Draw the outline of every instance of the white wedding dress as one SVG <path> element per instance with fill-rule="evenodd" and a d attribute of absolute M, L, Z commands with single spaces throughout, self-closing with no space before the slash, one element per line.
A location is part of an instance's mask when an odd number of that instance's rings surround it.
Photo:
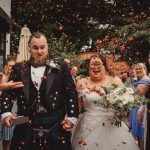
<path fill-rule="evenodd" d="M 72 134 L 72 150 L 139 150 L 138 146 L 135 141 L 128 128 L 122 121 L 122 123 L 121 127 L 117 127 L 114 123 L 113 117 L 113 113 L 96 104 L 95 105 L 95 101 L 103 101 L 103 98 L 97 93 L 93 91 L 91 92 L 87 88 L 83 90 L 82 89 L 81 94 L 78 95 L 83 97 L 85 111 L 81 116 Z"/>

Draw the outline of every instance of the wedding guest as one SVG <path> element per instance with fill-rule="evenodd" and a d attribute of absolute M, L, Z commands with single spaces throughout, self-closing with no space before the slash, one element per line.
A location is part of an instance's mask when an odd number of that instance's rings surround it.
<path fill-rule="evenodd" d="M 70 69 L 71 61 L 71 60 L 67 58 L 65 58 L 64 61 L 68 66 Z"/>
<path fill-rule="evenodd" d="M 120 88 L 124 86 L 122 82 L 119 77 L 113 76 L 112 77 L 112 73 L 109 69 L 105 58 L 103 55 L 97 56 L 99 55 L 93 55 L 90 60 L 89 65 L 89 76 L 80 80 L 78 80 L 77 85 L 80 109 L 80 111 L 83 105 L 85 109 L 84 113 L 83 114 L 78 122 L 72 137 L 72 149 L 75 150 L 100 150 L 98 149 L 105 150 L 115 149 L 118 150 L 139 150 L 139 148 L 135 141 L 133 137 L 128 131 L 128 129 L 126 125 L 122 122 L 122 126 L 118 127 L 113 123 L 114 117 L 114 113 L 109 110 L 109 109 L 97 104 L 105 102 L 105 94 L 106 94 L 104 89 L 109 87 L 113 84 L 117 84 Z"/>
<path fill-rule="evenodd" d="M 142 110 L 144 109 L 139 110 L 139 106 L 138 108 L 135 108 L 131 110 L 130 115 L 130 124 L 131 132 L 136 139 L 137 139 L 139 146 L 141 150 L 144 150 L 144 128 L 142 124 L 142 120 L 141 122 L 138 121 L 138 117 L 141 118 L 139 117 L 143 116 L 143 112 Z M 137 63 L 136 65 L 135 63 L 134 70 L 136 75 L 138 79 L 138 81 L 133 83 L 133 87 L 137 88 L 138 90 L 138 92 L 140 96 L 144 96 L 146 93 L 148 89 L 150 82 L 150 80 L 148 76 L 147 75 L 147 69 L 145 65 L 146 64 L 141 63 Z"/>
<path fill-rule="evenodd" d="M 143 150 L 149 150 L 150 148 L 150 103 L 148 103 L 147 106 L 146 110 L 147 109 L 146 115 L 147 113 L 147 116 L 145 124 L 147 128 L 147 130 L 145 132 L 145 144 L 144 142 L 145 146 L 144 148 L 146 148 Z M 147 64 L 146 62 L 147 65 L 148 75 L 150 78 L 150 53 L 149 51 L 148 59 L 147 60 Z M 149 88 L 146 94 L 146 98 L 150 99 L 150 85 Z"/>
<path fill-rule="evenodd" d="M 125 81 L 124 84 L 128 86 L 132 86 L 133 83 L 137 81 L 137 79 L 134 68 L 135 64 L 133 64 L 129 69 L 128 75 L 129 73 L 128 78 L 127 77 Z M 124 121 L 129 128 L 130 130 L 130 117 L 129 112 L 127 116 L 129 117 L 125 118 L 124 117 Z"/>
<path fill-rule="evenodd" d="M 76 84 L 76 80 L 77 82 L 76 78 L 78 74 L 78 68 L 75 66 L 74 65 L 71 69 L 71 72 L 72 78 L 75 84 Z"/>
<path fill-rule="evenodd" d="M 23 82 L 24 86 L 23 88 L 19 88 L 15 90 L 11 90 L 3 91 L 2 96 L 4 100 L 2 104 L 2 119 L 4 124 L 8 127 L 12 126 L 12 121 L 15 116 L 11 113 L 12 100 L 17 99 L 17 103 L 18 107 L 17 115 L 29 117 L 29 122 L 21 124 L 15 126 L 14 132 L 11 144 L 10 150 L 14 150 L 18 149 L 29 150 L 33 149 L 38 150 L 42 149 L 47 150 L 71 150 L 70 133 L 77 120 L 78 114 L 77 95 L 73 81 L 69 70 L 67 64 L 63 61 L 56 60 L 52 61 L 48 61 L 48 45 L 46 37 L 41 33 L 37 32 L 32 34 L 29 40 L 30 56 L 30 60 L 28 61 L 17 63 L 13 66 L 12 72 L 9 80 L 18 81 Z"/>
<path fill-rule="evenodd" d="M 2 133 L 1 137 L 2 137 L 3 150 L 9 150 L 10 148 L 11 141 L 13 133 L 14 126 L 9 128 L 8 128 L 3 125 L 2 126 Z M 10 76 L 12 70 L 12 66 L 15 65 L 15 61 L 13 60 L 9 60 L 4 67 L 3 72 L 2 83 L 4 83 L 8 81 L 8 79 Z M 16 113 L 16 110 L 12 109 L 12 113 Z M 13 108 L 15 108 L 16 103 L 15 102 Z M 0 100 L 3 101 L 3 99 Z"/>
<path fill-rule="evenodd" d="M 124 84 L 129 76 L 129 73 L 126 71 L 122 72 L 121 71 L 122 77 L 122 81 Z"/>
<path fill-rule="evenodd" d="M 144 150 L 150 150 L 150 103 L 148 103 L 147 106 L 147 113 L 146 111 L 147 115 L 146 122 L 145 122 L 147 129 L 145 132 L 145 144 L 144 142 L 145 145 Z M 149 85 L 149 89 L 146 94 L 146 98 L 150 99 L 150 87 Z"/>
<path fill-rule="evenodd" d="M 135 72 L 134 68 L 135 64 L 133 64 L 129 69 L 129 75 L 127 79 L 126 80 L 126 81 L 130 80 L 132 86 L 132 83 L 137 81 L 136 73 Z"/>
<path fill-rule="evenodd" d="M 150 50 L 148 56 L 146 63 L 147 71 L 149 73 L 147 73 L 150 78 Z"/>

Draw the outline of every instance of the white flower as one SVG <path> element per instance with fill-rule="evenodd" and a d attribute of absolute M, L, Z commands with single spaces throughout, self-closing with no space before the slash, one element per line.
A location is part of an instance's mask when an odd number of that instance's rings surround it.
<path fill-rule="evenodd" d="M 49 65 L 50 67 L 55 68 L 56 68 L 57 65 L 53 62 L 51 61 Z"/>
<path fill-rule="evenodd" d="M 126 87 L 119 87 L 115 85 L 113 85 L 105 89 L 106 95 L 105 100 L 107 101 L 100 106 L 104 106 L 102 107 L 106 108 L 114 113 L 115 125 L 120 126 L 121 124 L 122 117 L 126 117 L 131 109 L 139 107 L 141 104 L 150 103 L 150 99 L 147 99 L 143 96 L 138 95 L 138 92 L 136 88 Z"/>
<path fill-rule="evenodd" d="M 47 60 L 46 62 L 46 66 L 47 64 L 50 68 L 59 69 L 60 71 L 60 67 L 59 64 L 58 64 L 52 60 Z"/>
<path fill-rule="evenodd" d="M 114 104 L 118 102 L 119 101 L 123 103 L 123 105 L 125 105 L 131 102 L 134 102 L 134 94 L 133 96 L 134 92 L 133 89 L 128 87 L 118 87 L 115 89 L 110 91 L 110 93 L 106 95 L 107 100 L 112 104 Z"/>
<path fill-rule="evenodd" d="M 112 93 L 107 94 L 106 97 L 108 101 L 112 104 L 114 104 L 116 101 L 116 94 L 112 92 Z"/>

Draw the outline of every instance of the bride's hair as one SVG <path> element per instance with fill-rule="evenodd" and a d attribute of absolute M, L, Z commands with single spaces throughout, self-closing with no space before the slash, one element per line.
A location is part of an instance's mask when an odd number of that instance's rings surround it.
<path fill-rule="evenodd" d="M 95 58 L 100 58 L 100 59 L 102 62 L 105 68 L 105 69 L 109 75 L 114 75 L 114 74 L 110 69 L 108 66 L 105 56 L 101 54 L 95 54 L 91 56 L 89 62 L 90 64 L 91 59 L 97 57 Z"/>

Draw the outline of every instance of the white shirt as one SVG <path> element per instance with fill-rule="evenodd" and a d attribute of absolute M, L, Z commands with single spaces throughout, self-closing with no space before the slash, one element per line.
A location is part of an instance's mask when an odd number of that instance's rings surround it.
<path fill-rule="evenodd" d="M 40 89 L 41 81 L 42 83 L 42 78 L 44 75 L 45 70 L 46 66 L 41 66 L 36 68 L 32 66 L 31 67 L 31 77 L 32 81 L 37 89 L 38 90 Z"/>

